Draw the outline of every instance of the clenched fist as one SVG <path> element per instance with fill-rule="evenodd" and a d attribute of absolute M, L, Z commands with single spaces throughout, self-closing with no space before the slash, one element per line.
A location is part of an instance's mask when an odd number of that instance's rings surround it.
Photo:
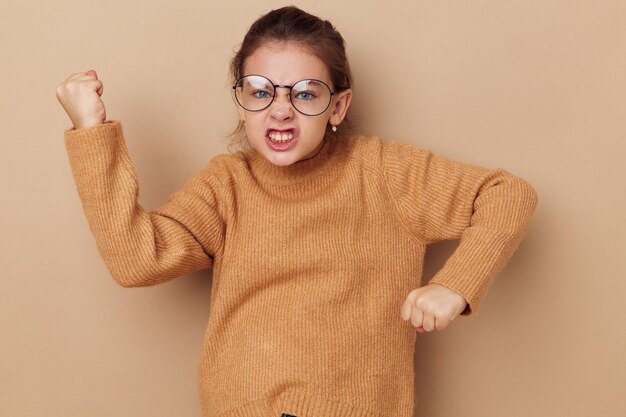
<path fill-rule="evenodd" d="M 435 330 L 441 330 L 447 327 L 449 323 L 463 311 L 467 305 L 465 298 L 456 292 L 441 285 L 433 283 L 413 290 L 409 293 L 401 309 L 401 318 L 406 321 L 411 320 L 411 323 L 419 333 L 428 332 Z"/>
<path fill-rule="evenodd" d="M 100 97 L 103 92 L 103 83 L 98 79 L 95 70 L 89 70 L 70 75 L 66 80 L 57 86 L 56 91 L 56 96 L 71 120 L 75 129 L 90 127 L 102 123 L 106 120 L 106 113 L 104 104 Z"/>

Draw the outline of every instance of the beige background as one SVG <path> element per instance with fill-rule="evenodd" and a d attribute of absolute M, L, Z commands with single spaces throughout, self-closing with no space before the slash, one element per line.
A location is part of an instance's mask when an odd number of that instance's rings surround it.
<path fill-rule="evenodd" d="M 462 161 L 506 169 L 535 185 L 540 201 L 527 238 L 495 282 L 476 316 L 456 321 L 445 331 L 417 335 L 417 417 L 626 416 L 625 256 L 626 56 L 626 1 L 334 1 L 296 1 L 304 9 L 332 21 L 344 35 L 355 76 L 352 114 L 360 132 L 404 141 Z M 208 270 L 151 288 L 123 289 L 112 280 L 98 254 L 75 189 L 63 143 L 63 130 L 72 125 L 55 98 L 55 87 L 72 73 L 95 68 L 103 82 L 108 119 L 121 119 L 141 186 L 140 203 L 152 210 L 214 155 L 228 151 L 221 136 L 233 127 L 237 116 L 228 91 L 227 62 L 254 18 L 285 2 L 141 0 L 26 2 L 0 0 L 0 121 L 2 126 L 0 284 L 0 416 L 51 416 L 200 416 L 196 370 L 203 331 L 208 318 L 211 275 Z M 450 242 L 429 247 L 425 279 L 431 277 L 457 245 Z"/>

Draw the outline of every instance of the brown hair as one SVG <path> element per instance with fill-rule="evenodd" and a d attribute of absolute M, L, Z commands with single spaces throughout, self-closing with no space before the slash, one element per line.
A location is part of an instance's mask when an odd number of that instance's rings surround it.
<path fill-rule="evenodd" d="M 242 75 L 245 59 L 254 53 L 256 49 L 266 42 L 276 41 L 281 42 L 295 42 L 307 48 L 327 66 L 334 89 L 340 91 L 350 88 L 353 84 L 352 75 L 345 51 L 345 43 L 343 37 L 328 20 L 323 20 L 294 6 L 286 6 L 269 12 L 256 20 L 250 27 L 244 38 L 240 48 L 230 62 L 230 78 L 233 86 Z M 235 130 L 226 137 L 233 139 L 232 143 L 238 142 L 244 145 L 248 145 L 243 122 L 240 120 Z M 325 132 L 328 137 L 338 137 L 347 134 L 352 128 L 351 122 L 346 115 L 338 132 L 333 132 L 328 125 Z"/>

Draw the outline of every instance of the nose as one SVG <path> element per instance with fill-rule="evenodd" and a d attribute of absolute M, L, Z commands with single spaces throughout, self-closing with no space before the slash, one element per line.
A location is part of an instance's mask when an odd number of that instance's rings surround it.
<path fill-rule="evenodd" d="M 280 89 L 276 89 L 275 94 L 274 100 L 270 106 L 270 113 L 271 117 L 277 120 L 285 120 L 293 116 L 294 109 L 290 100 L 290 90 L 288 89 L 278 88 Z M 280 90 L 286 90 L 282 95 L 280 92 Z"/>

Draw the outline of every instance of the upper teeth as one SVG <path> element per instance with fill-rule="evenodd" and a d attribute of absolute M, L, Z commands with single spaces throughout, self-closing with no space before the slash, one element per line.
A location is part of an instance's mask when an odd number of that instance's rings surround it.
<path fill-rule="evenodd" d="M 285 141 L 293 139 L 293 135 L 291 132 L 287 132 L 283 133 L 275 131 L 271 131 L 269 134 L 270 139 L 276 141 Z"/>

